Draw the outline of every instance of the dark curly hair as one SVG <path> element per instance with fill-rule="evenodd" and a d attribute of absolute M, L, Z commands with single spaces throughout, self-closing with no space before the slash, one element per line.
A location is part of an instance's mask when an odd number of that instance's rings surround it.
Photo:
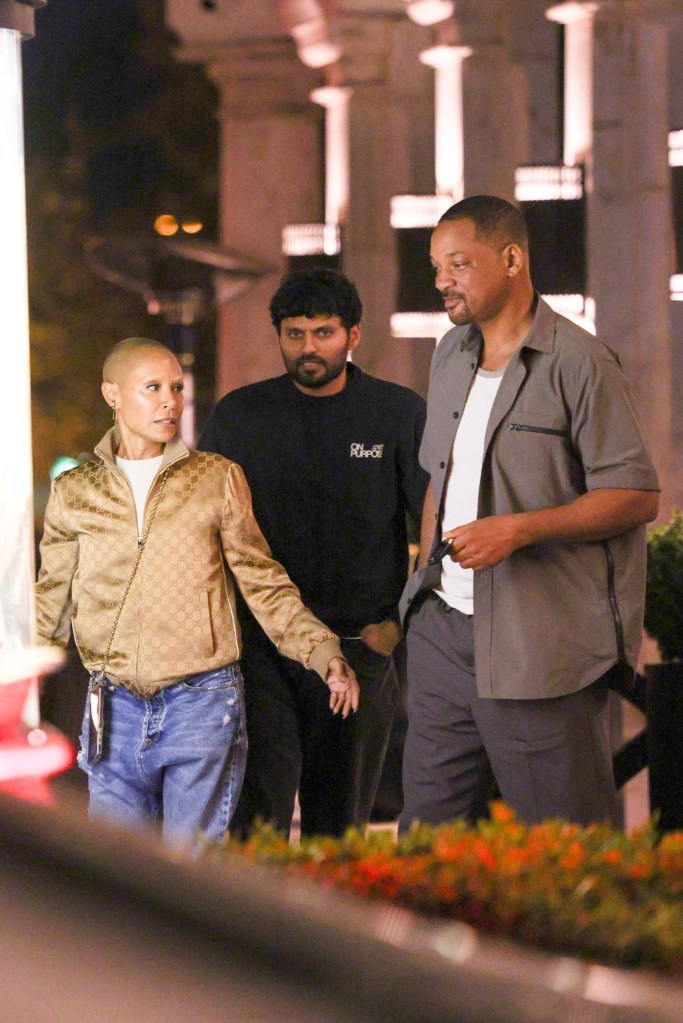
<path fill-rule="evenodd" d="M 289 273 L 283 277 L 279 287 L 272 298 L 269 307 L 272 322 L 279 335 L 282 319 L 301 316 L 311 318 L 318 316 L 339 316 L 341 323 L 347 330 L 360 323 L 362 312 L 362 304 L 355 285 L 342 273 L 331 269 L 320 268 Z"/>

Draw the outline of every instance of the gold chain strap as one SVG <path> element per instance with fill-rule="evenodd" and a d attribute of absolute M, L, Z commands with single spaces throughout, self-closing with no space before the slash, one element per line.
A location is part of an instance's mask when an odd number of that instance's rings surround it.
<path fill-rule="evenodd" d="M 114 637 L 124 605 L 130 590 L 142 556 L 157 509 L 167 479 L 168 467 L 162 475 L 159 486 L 141 541 L 139 542 L 136 560 L 122 596 L 110 634 L 100 673 L 104 676 Z"/>

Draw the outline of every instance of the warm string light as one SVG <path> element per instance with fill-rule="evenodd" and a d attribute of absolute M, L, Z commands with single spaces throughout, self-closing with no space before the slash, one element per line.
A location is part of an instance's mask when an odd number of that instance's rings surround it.
<path fill-rule="evenodd" d="M 580 166 L 526 166 L 518 167 L 515 172 L 515 197 L 518 202 L 569 200 L 580 200 L 583 195 L 583 172 Z"/>
<path fill-rule="evenodd" d="M 669 167 L 678 167 L 683 166 L 683 130 L 674 130 L 669 132 L 668 140 L 669 150 Z"/>
<path fill-rule="evenodd" d="M 407 312 L 393 313 L 390 319 L 390 330 L 393 338 L 439 339 L 451 328 L 452 324 L 445 313 Z"/>
<path fill-rule="evenodd" d="M 453 204 L 452 196 L 442 195 L 402 195 L 392 197 L 390 218 L 391 226 L 396 229 L 427 228 L 435 227 L 442 214 Z"/>
<path fill-rule="evenodd" d="M 325 224 L 319 223 L 286 225 L 283 229 L 282 236 L 282 250 L 283 254 L 290 257 L 320 255 L 335 256 L 341 251 L 341 239 L 339 225 L 332 223 Z"/>
<path fill-rule="evenodd" d="M 676 274 L 671 276 L 670 281 L 671 300 L 676 301 L 683 301 L 683 274 Z"/>
<path fill-rule="evenodd" d="M 454 15 L 455 7 L 453 0 L 406 0 L 406 12 L 412 21 L 421 26 L 432 26 Z"/>
<path fill-rule="evenodd" d="M 298 56 L 302 63 L 311 68 L 322 68 L 338 62 L 342 55 L 341 47 L 331 34 L 329 23 L 321 3 L 317 0 L 277 0 L 283 25 L 295 42 Z"/>
<path fill-rule="evenodd" d="M 203 223 L 196 217 L 189 217 L 179 219 L 174 215 L 170 213 L 165 213 L 156 217 L 153 226 L 156 233 L 163 237 L 172 237 L 180 231 L 187 234 L 194 235 L 200 233 L 203 229 Z"/>

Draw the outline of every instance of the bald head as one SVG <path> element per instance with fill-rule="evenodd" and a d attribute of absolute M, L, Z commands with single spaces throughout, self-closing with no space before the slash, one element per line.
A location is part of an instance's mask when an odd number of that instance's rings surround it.
<path fill-rule="evenodd" d="M 122 458 L 135 459 L 155 457 L 163 451 L 165 444 L 176 436 L 183 409 L 183 371 L 175 355 L 164 344 L 144 338 L 129 338 L 114 346 L 105 362 L 103 372 L 102 394 L 114 413 L 114 420 L 118 427 L 118 453 Z"/>
<path fill-rule="evenodd" d="M 172 355 L 169 349 L 160 342 L 150 339 L 138 337 L 132 337 L 120 341 L 112 348 L 107 356 L 103 365 L 103 382 L 115 383 L 119 384 L 129 371 L 131 364 L 139 359 L 140 355 L 146 355 L 150 352 L 161 352 Z"/>

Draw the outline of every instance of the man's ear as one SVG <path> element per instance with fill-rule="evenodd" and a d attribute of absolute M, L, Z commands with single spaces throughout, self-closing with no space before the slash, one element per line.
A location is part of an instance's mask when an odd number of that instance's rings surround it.
<path fill-rule="evenodd" d="M 507 245 L 503 253 L 503 257 L 505 262 L 506 270 L 509 276 L 515 276 L 523 267 L 525 259 L 524 253 L 520 246 L 513 242 Z"/>
<path fill-rule="evenodd" d="M 359 324 L 356 324 L 349 329 L 349 337 L 348 346 L 349 350 L 354 350 L 359 344 L 361 336 L 361 329 Z"/>

